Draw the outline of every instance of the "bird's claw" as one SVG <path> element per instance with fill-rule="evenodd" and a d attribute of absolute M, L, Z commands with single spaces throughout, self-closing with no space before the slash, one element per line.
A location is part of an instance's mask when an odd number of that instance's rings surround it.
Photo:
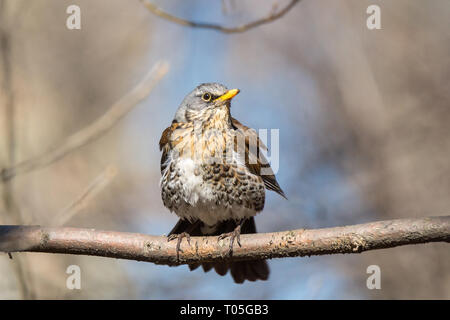
<path fill-rule="evenodd" d="M 222 240 L 228 237 L 230 237 L 229 253 L 228 251 L 229 256 L 232 256 L 233 252 L 233 246 L 235 239 L 240 248 L 241 246 L 240 238 L 241 230 L 241 225 L 239 225 L 231 232 L 222 234 L 218 237 L 218 241 Z"/>
<path fill-rule="evenodd" d="M 179 252 L 183 252 L 183 251 L 180 246 L 181 246 L 181 242 L 183 238 L 187 238 L 186 239 L 189 245 L 191 244 L 190 239 L 191 241 L 189 233 L 183 232 L 179 234 L 173 234 L 169 236 L 168 237 L 168 242 L 173 241 L 171 240 L 177 239 L 176 250 L 177 257 L 177 261 L 179 261 Z"/>

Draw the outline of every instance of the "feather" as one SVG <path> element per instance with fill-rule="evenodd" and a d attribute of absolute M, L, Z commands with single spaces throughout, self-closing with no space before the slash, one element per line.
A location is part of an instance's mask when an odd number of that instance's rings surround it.
<path fill-rule="evenodd" d="M 286 199 L 288 199 L 279 185 L 273 172 L 265 157 L 260 151 L 260 149 L 268 150 L 267 148 L 259 138 L 255 130 L 253 130 L 244 125 L 234 118 L 232 118 L 232 123 L 238 135 L 242 134 L 245 140 L 245 152 L 245 162 L 246 166 L 252 173 L 261 177 L 266 188 L 277 193 Z M 261 175 L 261 168 L 265 169 L 266 174 Z M 257 145 L 252 145 L 256 142 Z"/>

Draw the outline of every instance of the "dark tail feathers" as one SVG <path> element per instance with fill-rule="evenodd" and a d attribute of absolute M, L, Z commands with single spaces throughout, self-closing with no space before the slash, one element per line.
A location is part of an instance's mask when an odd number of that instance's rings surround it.
<path fill-rule="evenodd" d="M 223 262 L 217 263 L 189 264 L 190 271 L 197 269 L 201 265 L 204 271 L 207 272 L 214 268 L 219 275 L 225 275 L 229 269 L 233 278 L 236 283 L 242 283 L 246 280 L 252 281 L 261 280 L 267 280 L 269 275 L 269 268 L 267 262 L 264 260 L 254 260 L 250 261 Z M 187 232 L 192 236 L 199 236 L 208 235 L 212 236 L 230 232 L 234 230 L 237 225 L 237 222 L 233 220 L 229 220 L 219 223 L 214 232 L 206 235 L 202 230 L 203 223 L 199 221 L 192 223 L 180 219 L 178 222 L 168 235 L 179 234 L 183 232 Z M 256 228 L 253 216 L 244 222 L 241 228 L 241 234 L 247 234 L 256 233 Z"/>

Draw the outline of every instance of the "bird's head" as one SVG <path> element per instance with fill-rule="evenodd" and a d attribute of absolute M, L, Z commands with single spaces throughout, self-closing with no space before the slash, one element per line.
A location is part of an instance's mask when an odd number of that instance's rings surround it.
<path fill-rule="evenodd" d="M 180 122 L 203 121 L 201 122 L 211 121 L 215 115 L 223 115 L 224 121 L 229 121 L 229 108 L 231 99 L 239 93 L 239 89 L 234 89 L 228 90 L 224 85 L 217 83 L 206 83 L 198 86 L 184 98 L 176 113 L 174 121 Z"/>

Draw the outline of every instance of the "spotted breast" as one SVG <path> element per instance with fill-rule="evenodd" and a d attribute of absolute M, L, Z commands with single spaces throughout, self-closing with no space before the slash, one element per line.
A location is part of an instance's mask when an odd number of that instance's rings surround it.
<path fill-rule="evenodd" d="M 245 165 L 245 154 L 239 152 L 240 148 L 236 145 L 237 137 L 244 134 L 238 130 L 225 130 L 209 128 L 196 128 L 194 124 L 174 124 L 170 128 L 163 142 L 167 149 L 167 156 L 163 157 L 161 187 L 164 205 L 183 219 L 194 221 L 198 219 L 207 225 L 212 226 L 219 222 L 231 219 L 238 220 L 254 216 L 263 209 L 265 197 L 264 181 L 261 177 L 252 173 Z"/>

